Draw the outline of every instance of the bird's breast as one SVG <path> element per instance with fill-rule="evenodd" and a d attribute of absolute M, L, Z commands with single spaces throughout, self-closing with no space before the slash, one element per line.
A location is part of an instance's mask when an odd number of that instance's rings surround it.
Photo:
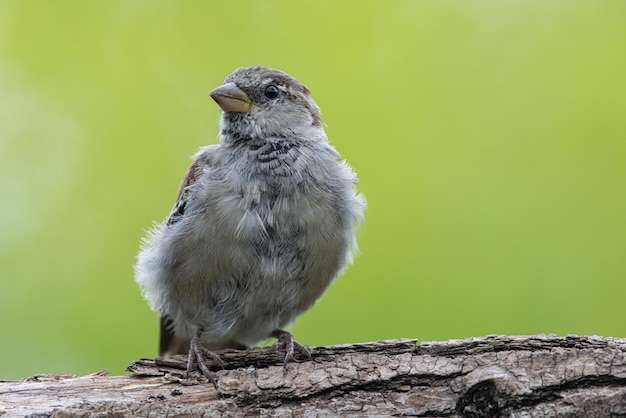
<path fill-rule="evenodd" d="M 281 242 L 291 242 L 298 233 L 302 237 L 313 228 L 317 229 L 336 218 L 331 200 L 333 195 L 310 184 L 304 177 L 301 182 L 290 181 L 285 180 L 279 185 L 262 182 L 258 183 L 253 182 L 246 187 L 238 204 L 224 210 L 236 218 L 236 236 L 239 240 L 258 243 L 270 241 Z"/>
<path fill-rule="evenodd" d="M 321 173 L 331 168 L 309 155 L 303 145 L 285 140 L 278 140 L 247 144 L 239 159 L 225 175 L 223 184 L 227 186 L 219 189 L 212 200 L 216 208 L 216 218 L 222 220 L 222 234 L 231 235 L 236 241 L 252 243 L 284 242 L 293 241 L 298 233 L 301 241 L 313 229 L 319 231 L 321 227 L 324 233 L 335 227 L 337 205 L 333 205 L 333 188 Z"/>
<path fill-rule="evenodd" d="M 296 173 L 295 165 L 300 155 L 300 151 L 294 143 L 287 141 L 279 141 L 277 142 L 268 142 L 261 144 L 250 146 L 251 158 L 251 166 L 258 170 L 259 174 L 269 176 L 266 180 L 272 184 L 272 177 L 287 177 Z"/>

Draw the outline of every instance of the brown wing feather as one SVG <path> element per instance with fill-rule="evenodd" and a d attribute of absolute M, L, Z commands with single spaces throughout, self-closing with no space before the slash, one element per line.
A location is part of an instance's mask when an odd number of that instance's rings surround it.
<path fill-rule="evenodd" d="M 172 322 L 170 318 L 163 315 L 160 319 L 160 328 L 159 351 L 160 355 L 163 356 L 178 354 L 187 354 L 189 349 L 190 340 L 181 338 L 175 336 L 172 327 Z M 194 185 L 200 172 L 200 166 L 196 160 L 188 169 L 178 191 L 177 200 L 166 224 L 171 225 L 179 221 L 184 216 L 188 197 L 190 190 Z M 221 343 L 219 348 L 227 348 L 244 349 L 247 347 L 234 341 L 228 341 Z"/>
<path fill-rule="evenodd" d="M 171 319 L 163 315 L 160 319 L 160 325 L 159 352 L 160 356 L 178 354 L 186 354 L 189 349 L 189 340 L 183 339 L 176 337 L 173 332 Z M 176 202 L 167 221 L 167 225 L 171 225 L 176 223 L 184 216 L 189 192 L 190 188 L 194 185 L 197 179 L 199 171 L 199 165 L 197 161 L 194 161 L 187 171 L 179 187 Z"/>
<path fill-rule="evenodd" d="M 196 182 L 199 171 L 199 165 L 197 161 L 194 161 L 187 171 L 179 188 L 176 202 L 171 212 L 166 225 L 171 225 L 179 221 L 185 212 L 187 202 L 187 198 L 190 189 L 194 184 Z"/>

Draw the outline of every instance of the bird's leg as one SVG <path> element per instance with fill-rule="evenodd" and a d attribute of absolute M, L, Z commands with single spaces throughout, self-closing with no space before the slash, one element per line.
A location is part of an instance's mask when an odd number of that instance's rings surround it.
<path fill-rule="evenodd" d="M 189 373 L 192 371 L 194 363 L 196 363 L 202 374 L 213 383 L 213 384 L 217 390 L 217 384 L 205 361 L 205 357 L 209 358 L 222 368 L 224 368 L 224 364 L 220 357 L 215 353 L 207 349 L 201 339 L 202 330 L 198 330 L 190 342 L 190 346 L 187 363 L 187 372 L 186 377 L 189 378 Z"/>
<path fill-rule="evenodd" d="M 284 366 L 286 367 L 289 362 L 293 359 L 294 353 L 296 351 L 312 360 L 311 354 L 308 349 L 304 346 L 294 341 L 294 338 L 292 334 L 286 331 L 277 329 L 273 331 L 270 336 L 279 340 L 271 347 L 275 350 L 283 349 L 286 352 L 284 360 Z"/>

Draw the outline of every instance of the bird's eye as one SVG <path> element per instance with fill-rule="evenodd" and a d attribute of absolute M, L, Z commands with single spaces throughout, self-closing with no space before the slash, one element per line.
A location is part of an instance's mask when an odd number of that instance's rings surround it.
<path fill-rule="evenodd" d="M 265 88 L 265 92 L 264 93 L 266 97 L 270 99 L 274 99 L 278 97 L 279 93 L 279 91 L 277 87 L 275 85 L 271 84 Z"/>

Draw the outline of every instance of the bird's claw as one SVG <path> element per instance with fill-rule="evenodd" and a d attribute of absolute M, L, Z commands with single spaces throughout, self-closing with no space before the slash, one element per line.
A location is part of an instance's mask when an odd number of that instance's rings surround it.
<path fill-rule="evenodd" d="M 286 369 L 287 364 L 293 360 L 294 355 L 296 351 L 301 354 L 305 356 L 310 360 L 312 360 L 310 352 L 306 347 L 294 341 L 294 338 L 292 334 L 286 331 L 280 330 L 274 330 L 271 335 L 273 338 L 277 338 L 278 341 L 272 346 L 272 350 L 276 351 L 281 350 L 285 350 L 284 365 Z"/>
<path fill-rule="evenodd" d="M 202 374 L 213 383 L 214 386 L 217 390 L 217 383 L 206 362 L 205 358 L 209 358 L 215 362 L 219 367 L 224 368 L 224 364 L 220 357 L 215 353 L 206 348 L 200 338 L 196 336 L 191 339 L 187 363 L 186 377 L 189 379 L 189 375 L 193 368 L 194 363 L 196 363 Z"/>

